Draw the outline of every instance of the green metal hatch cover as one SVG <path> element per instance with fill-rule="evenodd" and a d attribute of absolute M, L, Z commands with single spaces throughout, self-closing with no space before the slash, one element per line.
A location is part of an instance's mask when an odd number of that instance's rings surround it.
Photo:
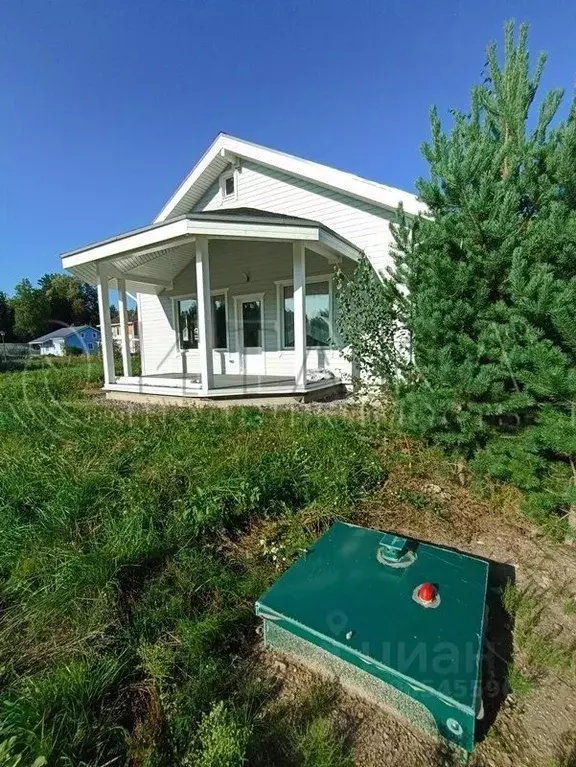
<path fill-rule="evenodd" d="M 416 725 L 442 737 L 468 752 L 473 750 L 475 721 L 481 710 L 481 663 L 488 564 L 483 560 L 451 550 L 375 530 L 337 522 L 284 573 L 256 604 L 256 613 L 263 618 L 265 645 L 298 655 L 305 660 L 329 668 L 348 684 L 359 688 L 393 708 Z"/>

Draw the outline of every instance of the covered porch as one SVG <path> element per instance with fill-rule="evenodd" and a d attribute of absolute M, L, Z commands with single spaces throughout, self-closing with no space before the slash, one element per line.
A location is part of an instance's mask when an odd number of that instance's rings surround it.
<path fill-rule="evenodd" d="M 205 400 L 324 396 L 340 387 L 346 365 L 333 328 L 333 274 L 335 265 L 353 265 L 361 254 L 358 248 L 318 222 L 247 209 L 192 213 L 63 255 L 63 266 L 80 279 L 96 285 L 98 292 L 105 388 L 107 393 L 152 397 L 195 398 Z M 128 337 L 127 295 L 137 296 L 141 337 L 142 375 L 133 376 Z M 110 310 L 110 289 L 117 289 L 123 375 L 115 375 Z"/>

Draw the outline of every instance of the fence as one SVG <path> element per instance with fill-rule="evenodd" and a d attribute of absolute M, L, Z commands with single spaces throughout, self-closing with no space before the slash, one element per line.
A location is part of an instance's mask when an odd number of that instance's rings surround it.
<path fill-rule="evenodd" d="M 22 343 L 2 343 L 0 340 L 0 360 L 6 360 L 21 359 L 39 353 L 38 351 L 34 351 L 28 344 Z"/>

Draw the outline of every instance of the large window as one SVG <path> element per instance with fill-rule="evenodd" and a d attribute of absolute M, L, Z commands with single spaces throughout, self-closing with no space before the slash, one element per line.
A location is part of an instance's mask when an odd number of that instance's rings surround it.
<path fill-rule="evenodd" d="M 199 336 L 198 321 L 198 306 L 196 298 L 189 298 L 176 301 L 176 311 L 179 349 L 197 349 Z M 213 343 L 213 349 L 227 349 L 227 331 L 226 298 L 224 294 L 211 295 Z"/>
<path fill-rule="evenodd" d="M 177 302 L 178 331 L 179 339 L 179 349 L 194 349 L 198 348 L 198 322 L 197 299 L 182 299 Z"/>
<path fill-rule="evenodd" d="M 331 345 L 330 321 L 330 285 L 328 280 L 320 282 L 311 282 L 306 284 L 306 298 L 305 302 L 307 347 L 327 347 Z M 285 285 L 283 289 L 283 347 L 288 348 L 294 348 L 294 291 L 292 285 Z"/>

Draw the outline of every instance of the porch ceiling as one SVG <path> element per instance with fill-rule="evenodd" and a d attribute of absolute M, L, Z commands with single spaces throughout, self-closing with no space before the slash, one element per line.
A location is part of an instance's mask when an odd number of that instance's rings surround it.
<path fill-rule="evenodd" d="M 329 257 L 358 259 L 362 253 L 358 248 L 319 222 L 248 209 L 224 210 L 190 214 L 126 233 L 110 239 L 62 255 L 62 266 L 83 281 L 96 285 L 97 264 L 105 262 L 112 278 L 125 278 L 129 290 L 140 292 L 158 292 L 169 284 L 194 256 L 194 241 L 196 236 L 204 236 L 209 239 L 303 241 L 307 247 Z"/>
<path fill-rule="evenodd" d="M 161 248 L 143 253 L 108 259 L 107 260 L 114 269 L 123 274 L 129 292 L 156 293 L 166 287 L 163 282 L 170 283 L 183 268 L 195 257 L 194 240 L 192 238 L 182 244 L 172 247 Z M 86 263 L 71 267 L 66 267 L 63 259 L 63 266 L 81 281 L 96 285 L 96 261 Z M 150 284 L 138 281 L 135 275 L 142 279 L 151 280 Z"/>

